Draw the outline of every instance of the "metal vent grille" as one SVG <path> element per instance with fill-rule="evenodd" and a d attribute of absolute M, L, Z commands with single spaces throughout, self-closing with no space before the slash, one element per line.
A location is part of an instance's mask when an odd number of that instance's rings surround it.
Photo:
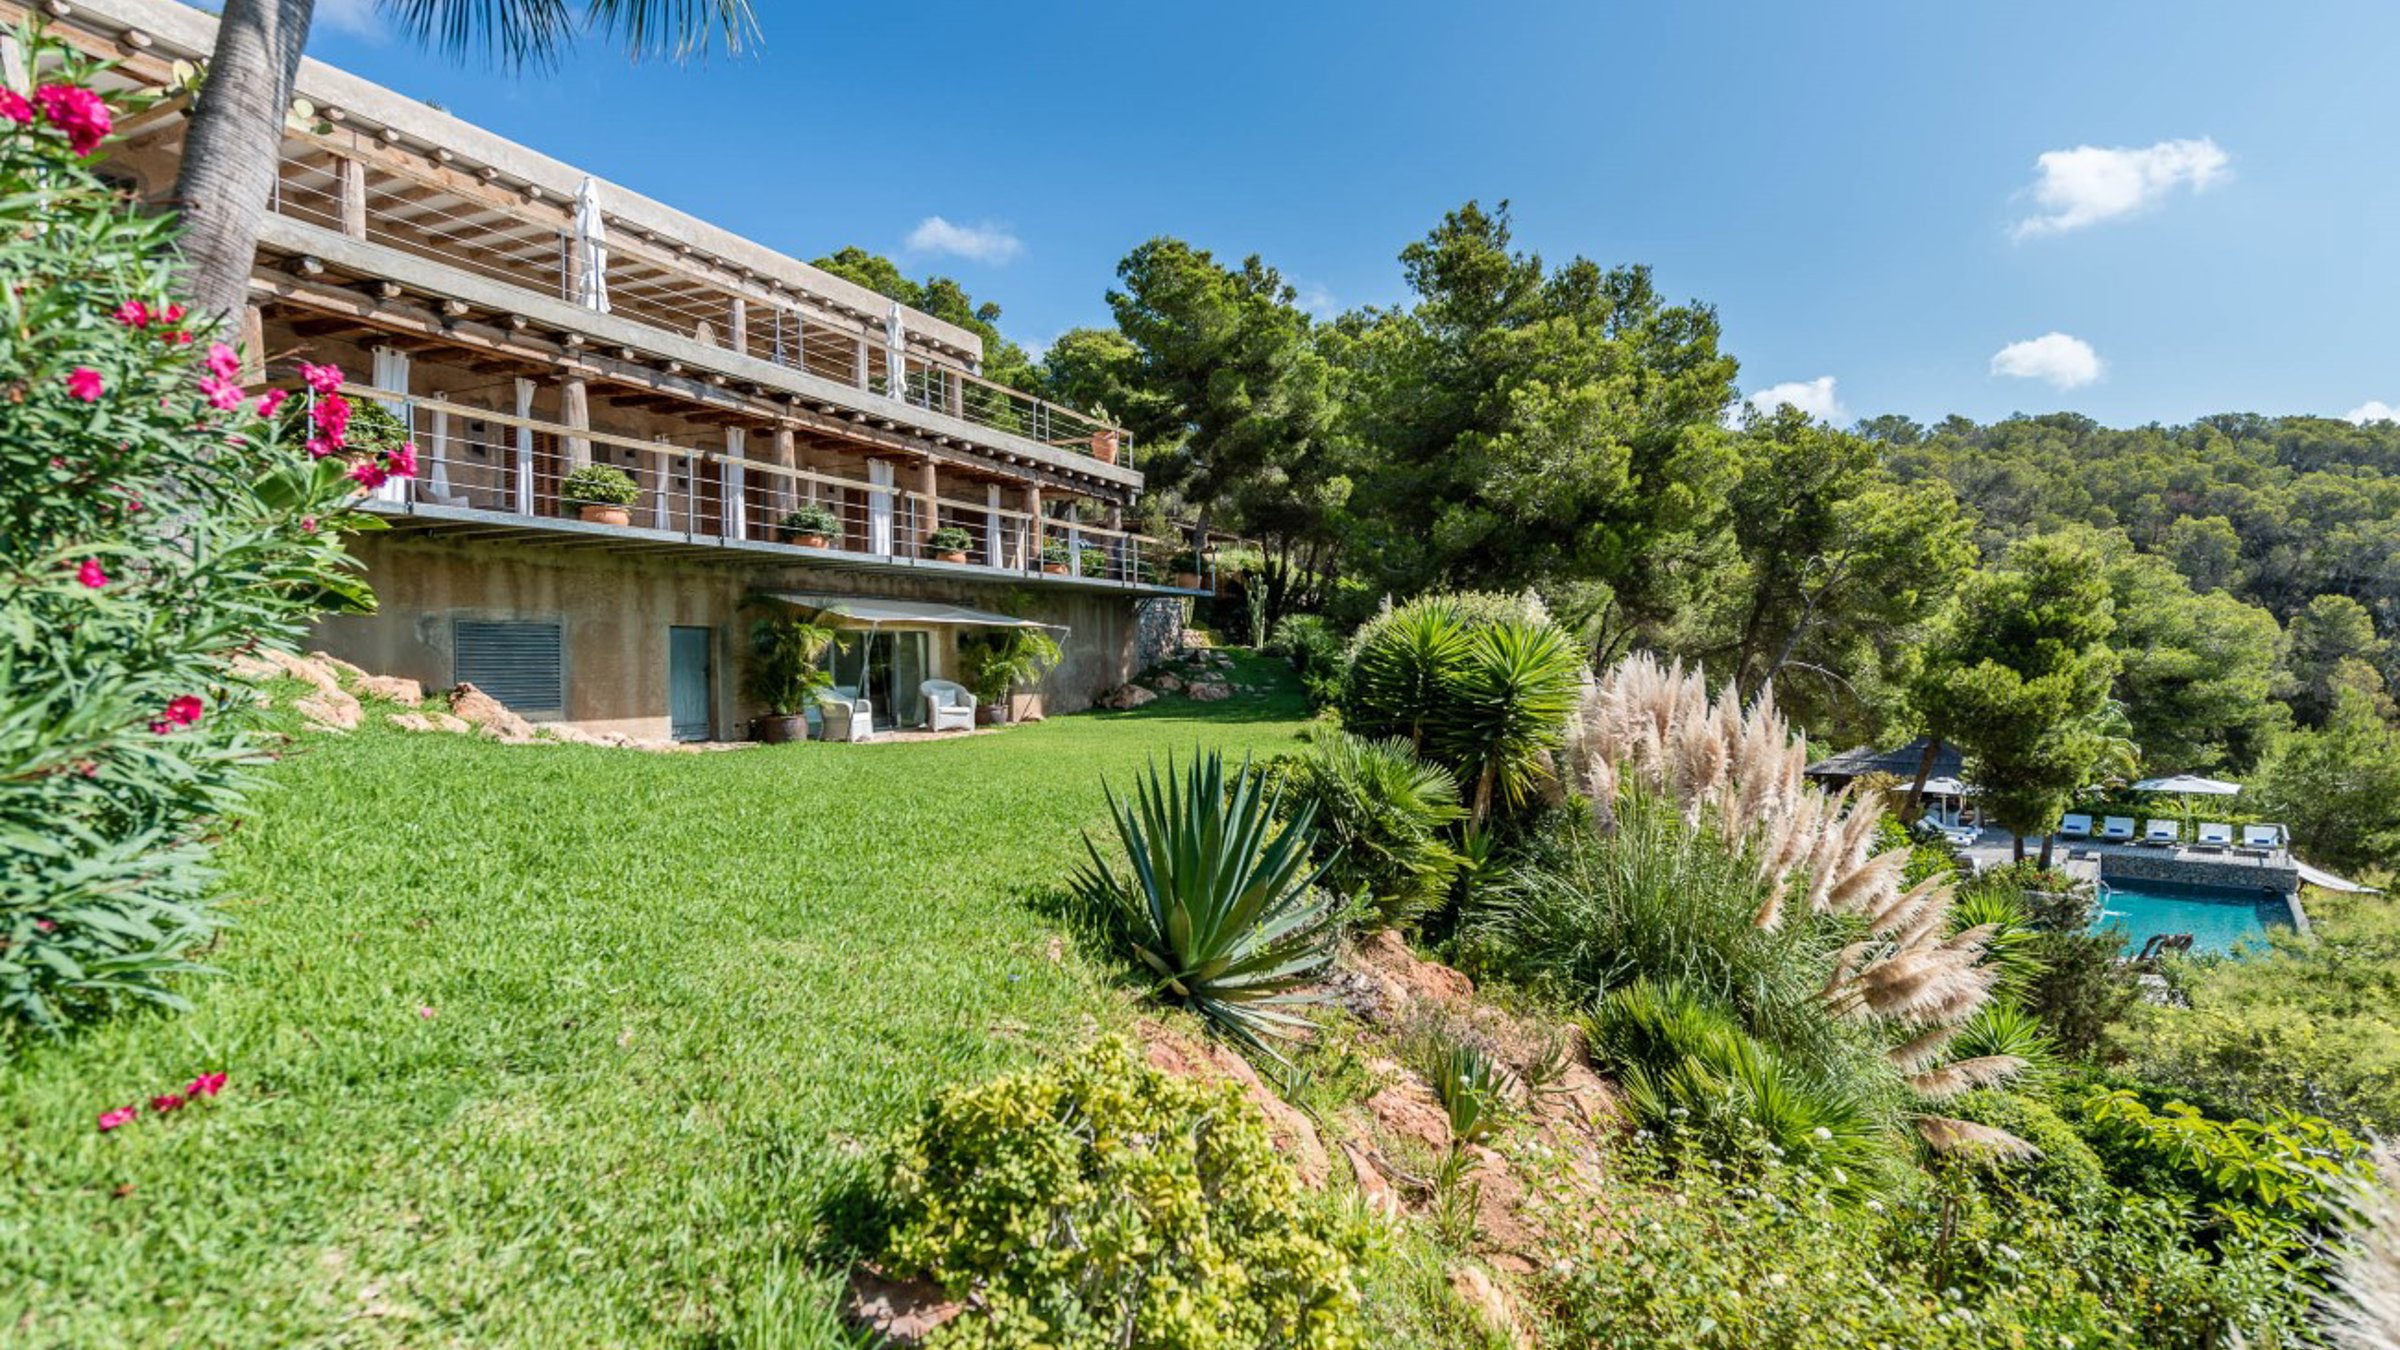
<path fill-rule="evenodd" d="M 564 714 L 562 625 L 555 621 L 458 621 L 454 624 L 454 677 L 460 682 L 471 683 L 513 711 L 525 714 Z"/>

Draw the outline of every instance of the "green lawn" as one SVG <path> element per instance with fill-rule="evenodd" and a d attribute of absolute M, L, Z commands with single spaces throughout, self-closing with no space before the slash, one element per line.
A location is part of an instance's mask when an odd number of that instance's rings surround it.
<path fill-rule="evenodd" d="M 1284 676 L 1276 698 L 1074 717 L 987 737 L 910 745 L 785 747 L 679 757 L 563 746 L 518 748 L 380 729 L 306 740 L 225 851 L 234 928 L 210 955 L 225 977 L 193 986 L 194 1014 L 123 1019 L 0 1073 L 0 1342 L 36 1345 L 729 1345 L 822 1343 L 834 1266 L 825 1237 L 874 1143 L 939 1085 L 1007 1070 L 1130 1018 L 1119 975 L 1064 949 L 1035 897 L 1062 884 L 1081 854 L 1080 831 L 1105 823 L 1100 775 L 1122 781 L 1149 756 L 1203 744 L 1266 754 L 1285 747 L 1305 712 Z M 231 1074 L 219 1101 L 102 1136 L 95 1113 L 181 1084 L 205 1068 Z"/>

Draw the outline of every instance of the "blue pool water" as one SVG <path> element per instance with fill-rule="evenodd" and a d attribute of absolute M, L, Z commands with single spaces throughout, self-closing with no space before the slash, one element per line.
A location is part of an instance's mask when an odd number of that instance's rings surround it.
<path fill-rule="evenodd" d="M 2265 892 L 2143 881 L 2101 885 L 2099 912 L 2094 921 L 2095 930 L 2115 928 L 2125 932 L 2125 953 L 2134 956 L 2154 934 L 2191 934 L 2195 940 L 2191 954 L 2223 954 L 2245 945 L 2266 946 L 2269 929 L 2290 929 L 2290 914 L 2283 899 Z"/>

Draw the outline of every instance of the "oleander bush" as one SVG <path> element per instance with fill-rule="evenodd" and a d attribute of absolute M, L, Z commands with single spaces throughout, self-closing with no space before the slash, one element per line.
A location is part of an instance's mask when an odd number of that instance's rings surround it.
<path fill-rule="evenodd" d="M 944 1092 L 890 1148 L 884 1166 L 892 1221 L 883 1260 L 890 1270 L 932 1278 L 956 1296 L 973 1295 L 966 1312 L 934 1337 L 938 1347 L 1157 1348 L 1161 1350 L 1336 1350 L 1357 1344 L 1360 1296 L 1353 1271 L 1369 1251 L 1364 1223 L 1306 1196 L 1273 1146 L 1264 1121 L 1231 1083 L 1204 1084 L 1152 1070 L 1123 1040 L 1111 1039 L 1049 1068 Z"/>
<path fill-rule="evenodd" d="M 252 789 L 265 750 L 244 657 L 293 648 L 308 620 L 329 608 L 372 604 L 342 548 L 342 534 L 369 523 L 346 510 L 359 490 L 414 471 L 406 444 L 350 445 L 347 406 L 328 396 L 311 408 L 305 447 L 279 431 L 282 391 L 246 391 L 241 357 L 174 301 L 173 222 L 146 213 L 93 175 L 91 161 L 120 108 L 90 87 L 91 69 L 29 37 L 50 79 L 29 100 L 0 88 L 0 1059 L 25 1039 L 134 1002 L 180 1006 L 173 977 L 198 969 L 190 954 L 222 922 L 210 904 L 210 844 Z M 341 382 L 332 367 L 301 367 L 310 389 L 325 394 Z"/>

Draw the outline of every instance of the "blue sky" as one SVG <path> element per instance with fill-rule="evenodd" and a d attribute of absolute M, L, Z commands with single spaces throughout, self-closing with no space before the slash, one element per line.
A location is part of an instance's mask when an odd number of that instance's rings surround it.
<path fill-rule="evenodd" d="M 596 42 L 556 73 L 509 78 L 453 65 L 378 31 L 367 0 L 321 0 L 313 53 L 802 258 L 852 242 L 894 255 L 911 274 L 942 270 L 1004 307 L 1003 329 L 1037 347 L 1068 327 L 1103 322 L 1115 262 L 1145 237 L 1174 233 L 1230 257 L 1262 253 L 1322 311 L 1405 300 L 1394 254 L 1464 199 L 1511 200 L 1521 242 L 1549 258 L 1650 263 L 1666 293 L 1716 305 L 1746 393 L 1774 389 L 1819 411 L 1979 417 L 2066 408 L 2123 425 L 2231 410 L 2339 415 L 2400 400 L 2400 174 L 2394 171 L 2400 7 L 2383 2 L 1986 3 L 1980 0 L 1474 5 L 1316 0 L 1200 5 L 804 5 L 758 0 L 765 45 L 738 60 L 637 68 Z"/>

